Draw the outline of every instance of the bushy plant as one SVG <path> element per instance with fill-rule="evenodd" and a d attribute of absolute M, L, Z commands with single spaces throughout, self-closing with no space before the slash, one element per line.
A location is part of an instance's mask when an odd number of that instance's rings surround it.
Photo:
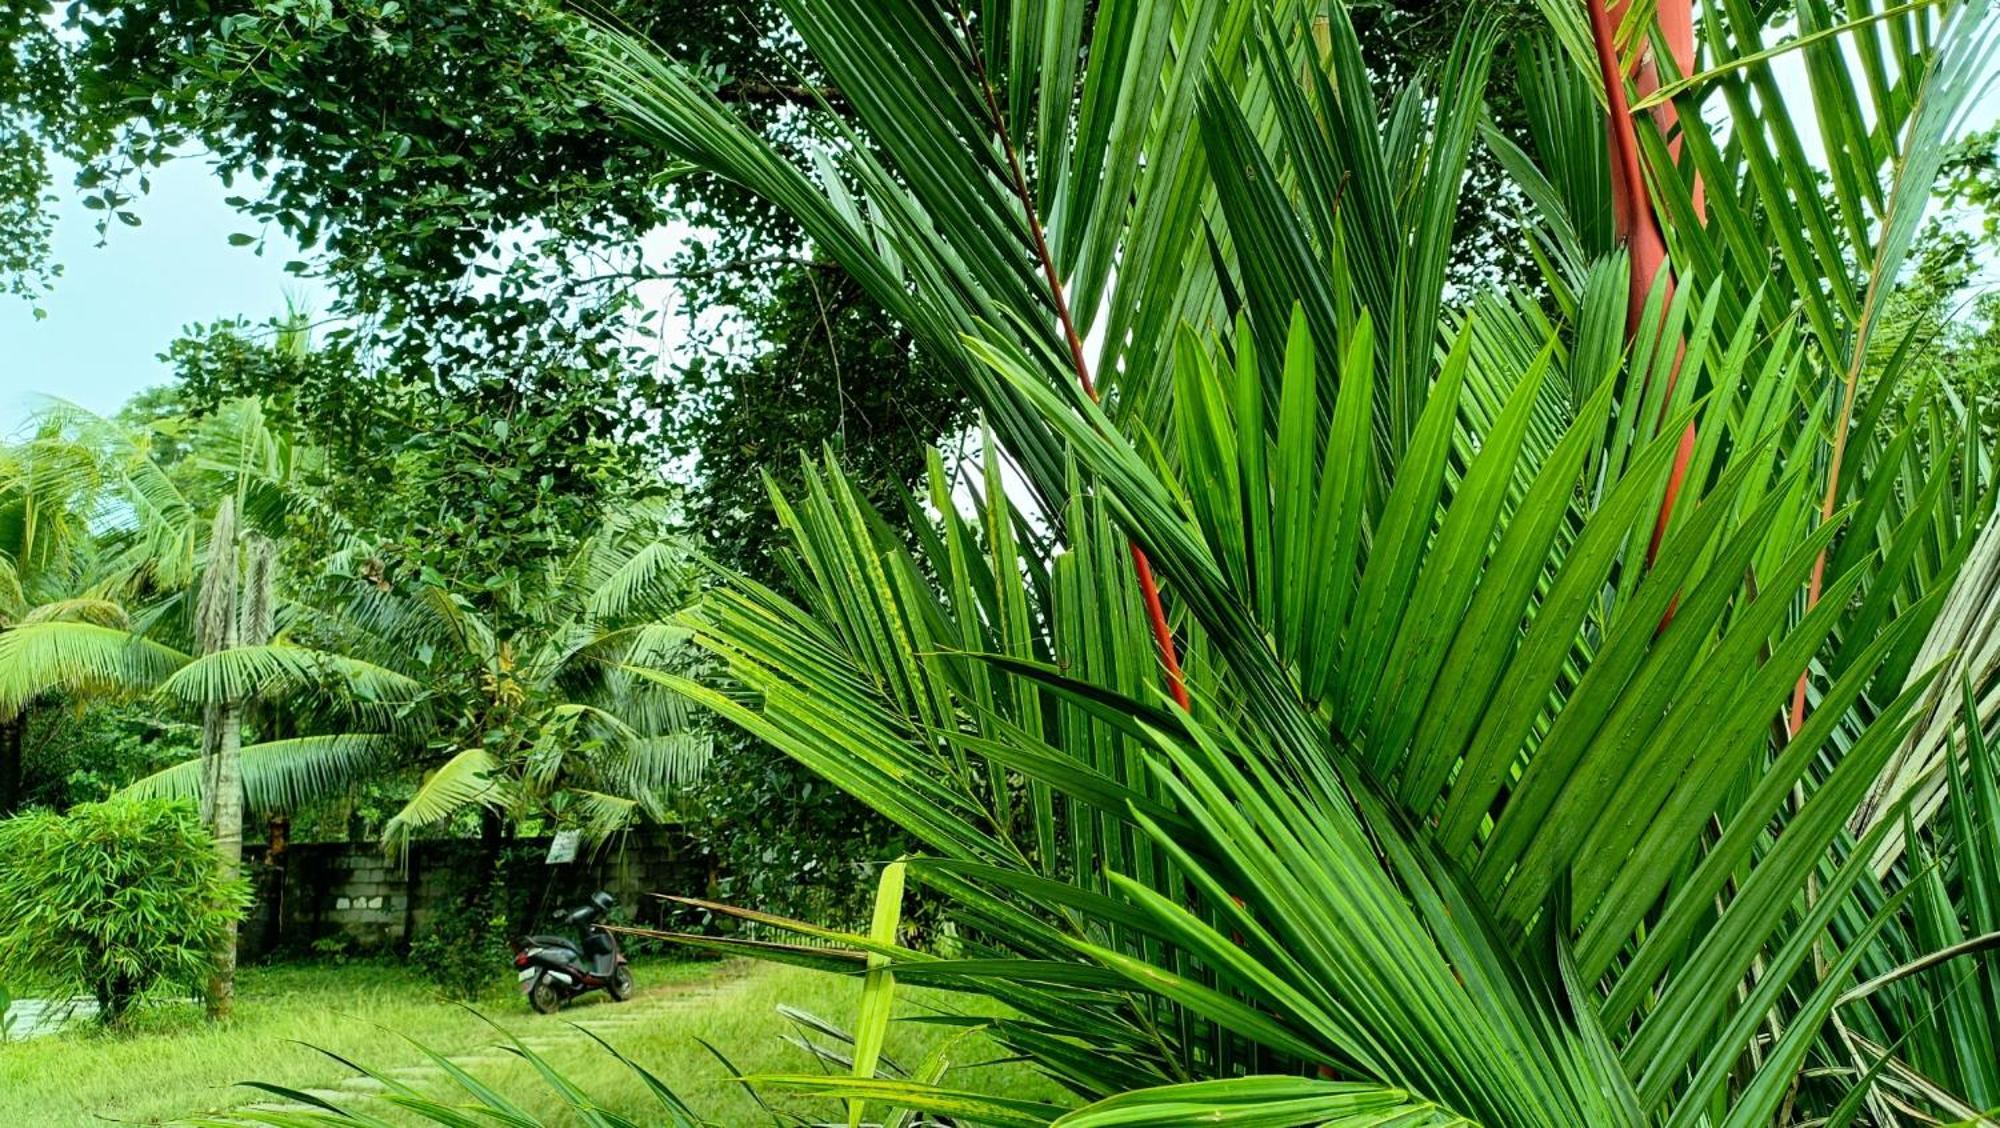
<path fill-rule="evenodd" d="M 409 963 L 449 997 L 470 1001 L 476 999 L 495 979 L 500 969 L 511 966 L 511 931 L 525 914 L 520 895 L 505 882 L 506 857 L 495 860 L 493 876 L 470 896 L 449 901 L 438 912 L 431 925 L 410 943 Z"/>
<path fill-rule="evenodd" d="M 468 1000 L 476 999 L 484 988 L 492 982 L 507 955 L 503 916 L 494 912 L 488 898 L 482 897 L 466 902 L 456 902 L 440 912 L 436 925 L 411 943 L 410 964 L 448 996 Z"/>
<path fill-rule="evenodd" d="M 19 984 L 58 993 L 94 994 L 104 1023 L 117 1024 L 134 1003 L 151 993 L 169 990 L 201 992 L 215 966 L 215 954 L 229 924 L 242 916 L 250 900 L 246 882 L 221 878 L 211 840 L 188 805 L 171 801 L 122 799 L 76 806 L 67 813 L 34 812 L 0 822 L 0 855 L 9 863 L 0 869 L 0 974 Z"/>

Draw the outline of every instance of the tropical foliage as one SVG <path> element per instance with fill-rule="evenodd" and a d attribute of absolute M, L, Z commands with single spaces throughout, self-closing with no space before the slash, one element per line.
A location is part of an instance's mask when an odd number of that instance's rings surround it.
<path fill-rule="evenodd" d="M 162 708 L 198 715 L 214 708 L 236 709 L 255 734 L 240 750 L 241 792 L 252 814 L 266 817 L 341 797 L 365 780 L 422 771 L 425 778 L 389 826 L 400 837 L 482 806 L 576 820 L 600 834 L 666 811 L 676 787 L 702 769 L 707 749 L 677 700 L 618 671 L 628 658 L 672 664 L 681 633 L 660 623 L 687 594 L 688 565 L 658 506 L 639 505 L 611 516 L 570 555 L 544 564 L 550 580 L 530 628 L 506 635 L 440 583 L 394 584 L 360 541 L 285 586 L 261 630 L 243 632 L 252 595 L 234 596 L 231 630 L 204 635 L 196 614 L 208 576 L 242 572 L 255 547 L 213 555 L 217 544 L 281 541 L 298 525 L 334 521 L 306 485 L 320 454 L 267 425 L 258 400 L 238 400 L 187 427 L 138 434 L 98 420 L 66 440 L 103 494 L 92 502 L 115 521 L 93 597 L 54 604 L 0 633 L 0 712 L 12 717 L 54 694 L 146 693 Z M 210 786 L 206 756 L 167 767 L 130 787 L 138 795 L 204 797 Z M 153 456 L 148 438 L 162 431 L 176 440 L 170 465 Z M 207 517 L 209 507 L 230 511 L 226 524 Z M 327 544 L 325 529 L 315 529 L 309 544 Z"/>
<path fill-rule="evenodd" d="M 152 992 L 205 990 L 219 943 L 248 903 L 247 889 L 240 881 L 224 880 L 213 864 L 213 846 L 184 806 L 157 801 L 118 800 L 99 804 L 81 804 L 66 813 L 39 812 L 0 822 L 0 845 L 10 861 L 0 875 L 6 906 L 0 910 L 0 966 L 14 984 L 53 992 L 60 999 L 80 992 L 95 997 L 100 1022 L 118 1024 L 135 1002 Z"/>
<path fill-rule="evenodd" d="M 331 607 L 305 614 L 300 626 L 341 641 L 344 653 L 401 678 L 413 689 L 372 742 L 401 729 L 424 742 L 427 776 L 406 805 L 389 820 L 385 833 L 394 842 L 479 806 L 581 826 L 600 837 L 645 817 L 666 818 L 679 788 L 700 774 L 707 760 L 707 737 L 692 725 L 680 697 L 623 671 L 625 661 L 681 665 L 685 632 L 664 622 L 689 596 L 689 560 L 658 505 L 639 504 L 610 514 L 570 555 L 549 562 L 534 617 L 512 632 L 441 586 L 423 585 L 406 591 L 367 577 L 366 560 L 355 560 Z M 334 680 L 356 688 L 358 681 L 343 674 Z"/>
<path fill-rule="evenodd" d="M 686 71 L 634 38 L 607 32 L 598 61 L 608 98 L 663 149 L 774 200 L 945 363 L 991 426 L 984 488 L 968 511 L 939 470 L 923 502 L 938 520 L 906 545 L 834 464 L 773 501 L 792 540 L 796 599 L 739 578 L 686 620 L 728 675 L 721 686 L 658 675 L 885 813 L 923 843 L 907 870 L 957 928 L 942 952 L 765 917 L 810 939 L 768 955 L 868 971 L 872 997 L 902 979 L 984 992 L 1015 1009 L 992 1032 L 1091 1106 L 1068 1123 L 1155 1123 L 1226 1114 L 1261 1123 L 1756 1123 L 1895 1101 L 1936 1116 L 1983 1106 L 1898 1056 L 1899 1046 L 1969 1088 L 1980 1069 L 1941 1049 L 1977 1028 L 1886 1001 L 1885 990 L 1966 967 L 1984 879 L 1962 848 L 1976 815 L 1939 816 L 1980 770 L 1920 721 L 1987 693 L 1991 667 L 1937 669 L 1968 629 L 1961 603 L 1995 491 L 1985 405 L 1908 374 L 1921 341 L 1875 336 L 1926 206 L 1948 134 L 1996 44 L 1985 3 L 1793 9 L 1820 137 L 1810 152 L 1774 82 L 1775 44 L 1748 5 L 1705 6 L 1698 33 L 1585 5 L 1544 4 L 1550 32 L 1500 61 L 1491 25 L 1469 21 L 1441 68 L 1398 90 L 1375 90 L 1344 9 L 1262 5 L 853 6 L 794 0 L 786 13 L 856 117 L 801 169 L 743 127 Z M 1444 283 L 1463 170 L 1481 135 L 1481 91 L 1494 65 L 1516 67 L 1533 144 L 1486 135 L 1527 197 L 1542 291 L 1449 294 Z M 766 1078 L 771 1085 L 989 1123 L 1045 1123 L 1059 1112 L 857 1071 L 857 1078 Z M 1870 1004 L 1869 1037 L 1836 1016 Z"/>
<path fill-rule="evenodd" d="M 894 825 L 914 846 L 881 866 L 865 928 L 680 897 L 745 925 L 737 934 L 646 932 L 665 941 L 855 975 L 861 1006 L 815 1072 L 746 1078 L 753 1089 L 844 1101 L 847 1124 L 1709 1125 L 1991 1122 L 2000 1106 L 1993 949 L 2000 946 L 2000 485 L 1992 389 L 1948 318 L 1927 218 L 1940 194 L 1990 200 L 1954 139 L 2000 53 L 1991 0 L 1537 1 L 1534 29 L 1475 7 L 1425 67 L 1381 66 L 1354 18 L 1363 0 L 989 2 L 776 0 L 806 57 L 773 125 L 704 59 L 613 23 L 560 46 L 563 133 L 617 121 L 616 162 L 738 192 L 808 245 L 807 288 L 832 264 L 885 372 L 947 380 L 980 422 L 957 453 L 929 450 L 919 482 L 834 448 L 765 477 L 773 534 L 717 565 L 701 600 L 663 504 L 607 507 L 598 530 L 464 592 L 379 538 L 352 537 L 303 490 L 326 456 L 227 403 L 175 445 L 178 472 L 112 435 L 70 477 L 114 482 L 118 531 L 77 557 L 102 587 L 77 597 L 60 562 L 32 596 L 19 561 L 69 561 L 11 521 L 14 623 L 0 637 L 0 714 L 64 693 L 137 692 L 203 715 L 205 757 L 142 781 L 141 792 L 237 798 L 218 750 L 249 726 L 241 792 L 253 810 L 283 810 L 389 770 L 422 774 L 388 829 L 392 843 L 480 812 L 609 831 L 649 814 L 703 761 L 690 704 L 778 751 Z M 911 983 L 982 995 L 984 1035 L 1058 1085 L 1060 1100 L 1025 1100 L 941 1059 L 906 1068 L 881 1054 L 896 990 Z M 470 1107 L 379 1077 L 389 1103 L 435 1123 L 533 1120 L 451 1066 Z M 1470 269 L 1461 241 L 1496 168 L 1520 246 L 1508 269 Z M 477 467 L 513 433 L 482 413 L 457 456 L 411 464 Z M 627 1125 L 518 1046 L 585 1123 Z M 272 42 L 278 66 L 361 48 L 308 36 Z M 269 1123 L 380 1122 L 286 1091 L 311 1109 Z M 471 512 L 548 528 L 513 495 Z M 299 573 L 274 604 L 255 578 L 275 559 Z M 669 1123 L 701 1118 L 641 1071 Z M 835 332 L 819 309 L 826 363 L 846 404 Z M 512 535 L 469 518 L 467 545 Z M 489 213 L 454 254 L 494 236 Z"/>

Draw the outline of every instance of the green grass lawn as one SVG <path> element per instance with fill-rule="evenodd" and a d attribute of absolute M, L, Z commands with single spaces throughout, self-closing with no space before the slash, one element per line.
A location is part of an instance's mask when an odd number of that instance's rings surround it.
<path fill-rule="evenodd" d="M 302 1089 L 337 1088 L 354 1073 L 301 1043 L 318 1046 L 378 1070 L 418 1068 L 425 1057 L 404 1035 L 454 1059 L 528 1109 L 559 1123 L 558 1106 L 528 1065 L 494 1049 L 502 1037 L 476 1013 L 444 999 L 408 970 L 391 963 L 359 962 L 246 968 L 239 979 L 237 1014 L 227 1025 L 209 1026 L 191 1007 L 153 1007 L 121 1034 L 85 1030 L 0 1046 L 0 1125 L 62 1126 L 165 1122 L 274 1098 L 237 1085 L 251 1079 Z M 798 1030 L 776 1008 L 788 1004 L 848 1027 L 860 995 L 858 980 L 773 965 L 656 960 L 634 960 L 642 994 L 627 1004 L 612 1004 L 600 994 L 579 999 L 558 1016 L 536 1016 L 510 987 L 498 984 L 478 1003 L 478 1011 L 531 1044 L 602 1104 L 641 1118 L 653 1107 L 638 1078 L 566 1022 L 596 1025 L 607 1040 L 676 1089 L 698 1113 L 724 1124 L 770 1123 L 697 1040 L 710 1042 L 744 1072 L 817 1072 L 813 1057 L 782 1040 Z M 1002 1071 L 979 1081 L 1026 1096 L 1050 1097 L 1047 1085 L 1019 1065 L 983 1065 L 995 1056 L 991 1046 L 972 1038 L 950 1052 L 961 1068 Z M 892 1026 L 888 1052 L 911 1066 L 952 1032 L 940 1027 L 900 1021 Z M 966 1009 L 964 996 L 912 990 L 900 992 L 902 1015 Z M 419 1071 L 403 1076 L 421 1087 L 448 1092 L 440 1077 Z M 837 1119 L 837 1108 L 792 1104 L 797 1109 Z M 387 1110 L 361 1098 L 379 1116 Z"/>

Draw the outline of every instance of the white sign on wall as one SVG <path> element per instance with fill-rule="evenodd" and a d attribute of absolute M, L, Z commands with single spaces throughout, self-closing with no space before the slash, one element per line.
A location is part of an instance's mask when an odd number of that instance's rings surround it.
<path fill-rule="evenodd" d="M 545 860 L 546 864 L 555 865 L 573 862 L 576 857 L 580 840 L 580 831 L 573 829 L 565 829 L 557 832 L 553 837 Z"/>

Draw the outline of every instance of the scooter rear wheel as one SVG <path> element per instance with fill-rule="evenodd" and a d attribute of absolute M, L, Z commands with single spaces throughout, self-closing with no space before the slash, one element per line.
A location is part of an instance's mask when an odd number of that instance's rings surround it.
<path fill-rule="evenodd" d="M 544 1014 L 553 1014 L 560 1009 L 564 1001 L 562 993 L 549 977 L 543 976 L 538 978 L 528 993 L 528 999 L 534 1011 Z"/>
<path fill-rule="evenodd" d="M 607 986 L 607 994 L 615 1001 L 624 1001 L 630 998 L 636 989 L 635 980 L 628 966 L 620 963 Z"/>

